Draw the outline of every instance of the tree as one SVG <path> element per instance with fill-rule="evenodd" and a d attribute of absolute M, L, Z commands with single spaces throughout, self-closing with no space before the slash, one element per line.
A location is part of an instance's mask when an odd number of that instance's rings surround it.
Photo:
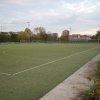
<path fill-rule="evenodd" d="M 46 34 L 42 34 L 42 39 L 45 41 L 43 42 L 47 42 L 48 35 L 45 33 Z"/>
<path fill-rule="evenodd" d="M 17 33 L 19 42 L 25 42 L 25 39 L 24 32 L 22 31 L 18 32 Z"/>
<path fill-rule="evenodd" d="M 10 36 L 11 43 L 12 42 L 18 42 L 18 34 L 14 32 L 9 32 Z"/>
<path fill-rule="evenodd" d="M 52 41 L 52 34 L 53 33 L 49 32 L 47 34 L 47 39 L 48 41 Z"/>
<path fill-rule="evenodd" d="M 40 41 L 41 40 L 42 40 L 46 42 L 47 40 L 47 36 L 46 31 L 44 27 L 38 27 L 34 28 L 34 33 L 38 35 Z"/>
<path fill-rule="evenodd" d="M 18 38 L 20 42 L 31 42 L 32 40 L 32 31 L 28 28 L 26 28 L 25 31 L 18 32 L 17 35 L 18 33 Z"/>
<path fill-rule="evenodd" d="M 51 37 L 53 41 L 57 41 L 58 37 L 58 33 L 52 33 Z"/>
<path fill-rule="evenodd" d="M 42 34 L 46 33 L 46 31 L 44 27 L 38 27 L 34 28 L 34 33 L 38 34 Z"/>
<path fill-rule="evenodd" d="M 60 39 L 62 39 L 60 40 L 65 42 L 68 41 L 69 37 L 69 30 L 64 30 L 61 35 Z"/>
<path fill-rule="evenodd" d="M 23 35 L 24 35 L 25 39 L 27 42 L 31 42 L 32 38 L 31 40 L 32 36 L 32 31 L 28 28 L 26 28 Z"/>
<path fill-rule="evenodd" d="M 0 42 L 9 42 L 10 40 L 10 34 L 9 36 L 8 32 L 1 32 L 0 35 Z"/>
<path fill-rule="evenodd" d="M 90 38 L 94 39 L 98 39 L 100 35 L 100 31 L 97 31 L 96 35 L 94 35 Z"/>
<path fill-rule="evenodd" d="M 100 41 L 100 30 L 98 31 L 97 32 L 96 36 L 98 40 L 98 44 Z"/>
<path fill-rule="evenodd" d="M 100 42 L 100 30 L 98 30 L 96 34 L 92 36 L 91 37 L 92 41 L 93 41 L 97 42 L 97 40 L 99 44 Z"/>
<path fill-rule="evenodd" d="M 32 34 L 32 41 L 36 42 L 37 40 L 38 42 L 39 38 L 37 34 Z"/>

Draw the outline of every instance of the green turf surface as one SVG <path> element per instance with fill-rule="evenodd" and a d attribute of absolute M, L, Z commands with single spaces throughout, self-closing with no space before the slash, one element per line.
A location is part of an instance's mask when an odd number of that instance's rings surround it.
<path fill-rule="evenodd" d="M 77 44 L 79 43 L 73 44 L 74 43 L 64 44 L 59 43 L 57 44 L 53 43 L 49 44 L 42 43 L 38 44 L 39 43 L 35 44 L 16 44 L 0 45 L 0 100 L 37 100 L 44 95 L 53 88 L 61 82 L 78 69 L 84 64 L 100 52 L 100 45 L 93 43 L 95 44 L 89 43 L 83 43 Z M 2 73 L 12 74 L 11 75 L 7 75 Z"/>

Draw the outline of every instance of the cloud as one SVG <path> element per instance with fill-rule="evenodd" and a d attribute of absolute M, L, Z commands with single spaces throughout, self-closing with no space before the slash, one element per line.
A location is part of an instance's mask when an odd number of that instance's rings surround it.
<path fill-rule="evenodd" d="M 12 5 L 18 5 L 23 6 L 21 5 L 26 5 L 31 4 L 29 3 L 33 0 L 5 0 L 1 3 Z"/>
<path fill-rule="evenodd" d="M 99 28 L 91 28 L 93 29 L 84 30 L 75 32 L 75 34 L 79 33 L 77 34 L 82 34 L 85 35 L 83 34 L 92 35 L 96 34 L 96 33 L 98 29 Z"/>
<path fill-rule="evenodd" d="M 100 26 L 99 21 L 100 23 L 100 15 L 99 11 L 100 7 L 100 0 L 64 0 L 44 0 L 46 1 L 40 0 L 2 0 L 4 1 L 0 1 L 0 6 L 1 10 L 0 11 L 0 22 L 15 23 L 26 23 L 27 21 L 31 22 L 31 27 L 41 25 L 45 26 L 49 30 L 57 32 L 61 32 L 63 29 L 68 28 L 71 26 L 72 28 L 72 32 L 78 32 L 86 30 L 90 30 L 95 29 Z"/>

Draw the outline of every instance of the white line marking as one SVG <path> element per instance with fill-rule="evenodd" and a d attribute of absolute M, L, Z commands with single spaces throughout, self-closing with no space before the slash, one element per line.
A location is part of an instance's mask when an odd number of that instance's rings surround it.
<path fill-rule="evenodd" d="M 24 71 L 19 71 L 19 72 L 12 74 L 15 75 L 26 72 L 27 71 L 31 70 L 44 66 L 58 61 L 69 58 L 78 54 L 83 53 L 90 50 L 97 48 L 99 46 L 96 46 L 96 47 L 89 49 L 76 53 L 69 56 L 68 56 L 61 58 L 57 59 L 53 61 L 48 62 L 37 66 L 27 69 L 23 70 Z"/>
<path fill-rule="evenodd" d="M 9 76 L 12 74 L 6 73 L 1 73 L 0 71 L 0 75 L 1 74 Z"/>

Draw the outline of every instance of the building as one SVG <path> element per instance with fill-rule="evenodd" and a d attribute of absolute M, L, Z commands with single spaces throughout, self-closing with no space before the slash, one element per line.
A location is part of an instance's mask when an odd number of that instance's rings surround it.
<path fill-rule="evenodd" d="M 74 34 L 70 35 L 69 36 L 69 41 L 87 41 L 91 40 L 91 36 L 87 35 Z"/>

